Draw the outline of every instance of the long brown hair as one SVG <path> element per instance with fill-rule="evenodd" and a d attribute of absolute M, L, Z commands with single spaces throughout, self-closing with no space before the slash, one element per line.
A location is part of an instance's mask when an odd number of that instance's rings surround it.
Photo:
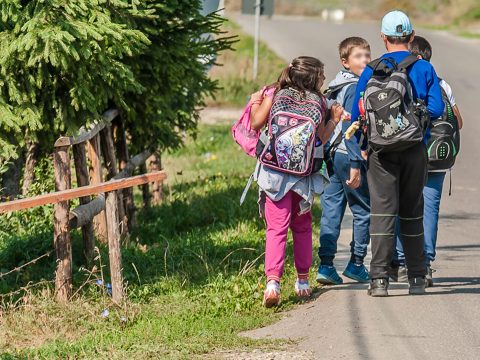
<path fill-rule="evenodd" d="M 291 87 L 299 91 L 304 94 L 308 91 L 316 93 L 320 96 L 322 94 L 321 89 L 323 83 L 324 71 L 324 64 L 317 58 L 306 56 L 301 56 L 292 60 L 292 62 L 286 67 L 284 69 L 278 79 L 277 84 L 277 91 L 284 88 Z"/>

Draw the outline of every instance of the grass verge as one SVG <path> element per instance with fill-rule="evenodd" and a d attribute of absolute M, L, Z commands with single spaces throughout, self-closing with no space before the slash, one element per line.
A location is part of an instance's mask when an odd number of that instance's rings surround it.
<path fill-rule="evenodd" d="M 3 279 L 2 293 L 27 285 L 29 281 L 46 281 L 37 288 L 25 290 L 12 298 L 5 297 L 0 316 L 0 359 L 35 358 L 152 358 L 191 359 L 225 350 L 278 346 L 278 343 L 251 340 L 237 335 L 240 331 L 265 325 L 277 319 L 280 311 L 287 309 L 297 302 L 293 290 L 295 276 L 291 247 L 287 251 L 285 278 L 283 286 L 283 306 L 277 310 L 266 310 L 260 305 L 264 289 L 263 262 L 265 228 L 262 220 L 258 218 L 255 189 L 250 189 L 245 205 L 239 206 L 239 198 L 247 178 L 253 169 L 254 161 L 242 153 L 232 140 L 227 125 L 205 125 L 200 127 L 198 138 L 188 140 L 185 147 L 164 157 L 164 164 L 170 177 L 166 192 L 166 200 L 163 205 L 143 211 L 139 215 L 137 225 L 123 248 L 123 263 L 125 279 L 128 283 L 128 303 L 122 309 L 113 305 L 104 287 L 97 284 L 97 280 L 109 281 L 106 249 L 101 245 L 96 261 L 97 270 L 93 272 L 82 269 L 80 237 L 74 236 L 74 274 L 75 289 L 81 289 L 69 305 L 60 305 L 52 301 L 53 262 L 51 257 L 24 269 L 10 279 Z M 14 241 L 4 234 L 0 242 L 12 245 L 6 248 L 17 256 L 17 261 L 25 261 L 40 254 L 51 246 L 51 233 L 47 231 L 41 235 L 15 236 Z M 318 226 L 314 225 L 315 239 L 318 234 Z M 319 218 L 318 206 L 315 210 L 315 218 Z M 24 251 L 13 252 L 15 246 Z"/>

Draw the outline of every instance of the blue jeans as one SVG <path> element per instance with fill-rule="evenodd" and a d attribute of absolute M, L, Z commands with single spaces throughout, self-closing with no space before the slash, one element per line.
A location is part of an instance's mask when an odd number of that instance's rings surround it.
<path fill-rule="evenodd" d="M 446 173 L 444 172 L 429 172 L 428 175 L 427 183 L 423 190 L 424 202 L 424 215 L 423 219 L 424 227 L 424 248 L 426 257 L 426 261 L 428 266 L 435 260 L 436 252 L 436 247 L 438 228 L 439 210 L 444 181 Z M 394 254 L 394 262 L 403 265 L 405 264 L 405 258 L 402 245 L 399 234 L 399 222 L 397 219 L 396 235 L 397 233 L 396 246 L 396 250 Z"/>
<path fill-rule="evenodd" d="M 370 202 L 366 174 L 366 167 L 362 163 L 361 172 L 361 184 L 358 189 L 353 190 L 346 185 L 346 181 L 350 178 L 350 163 L 348 155 L 338 152 L 335 155 L 333 167 L 334 173 L 330 178 L 331 183 L 326 187 L 324 192 L 321 197 L 322 212 L 320 234 L 320 247 L 318 252 L 322 265 L 332 265 L 337 249 L 337 243 L 340 233 L 341 225 L 347 204 L 347 202 L 353 214 L 353 233 L 352 240 L 350 244 L 352 254 L 362 258 L 365 257 L 370 239 L 369 231 L 370 217 Z"/>

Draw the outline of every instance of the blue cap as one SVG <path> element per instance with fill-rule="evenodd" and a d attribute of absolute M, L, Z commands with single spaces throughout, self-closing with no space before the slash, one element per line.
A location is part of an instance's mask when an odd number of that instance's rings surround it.
<path fill-rule="evenodd" d="M 411 23 L 409 17 L 402 11 L 395 10 L 388 13 L 383 17 L 381 31 L 384 35 L 389 36 L 395 36 L 402 37 L 410 35 L 413 31 Z"/>

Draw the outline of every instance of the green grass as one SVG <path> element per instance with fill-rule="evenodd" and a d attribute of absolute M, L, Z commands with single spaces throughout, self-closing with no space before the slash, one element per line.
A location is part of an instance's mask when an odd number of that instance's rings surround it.
<path fill-rule="evenodd" d="M 259 62 L 257 79 L 253 81 L 253 57 L 254 41 L 252 37 L 241 31 L 239 26 L 230 20 L 227 20 L 223 27 L 229 36 L 237 36 L 238 41 L 233 46 L 234 51 L 226 51 L 220 55 L 217 62 L 222 65 L 214 67 L 211 71 L 211 77 L 219 82 L 220 89 L 216 94 L 214 99 L 208 99 L 207 104 L 217 106 L 244 106 L 247 101 L 247 97 L 252 93 L 260 89 L 263 85 L 270 84 L 276 81 L 281 72 L 287 63 L 279 57 L 264 43 L 260 41 L 259 48 Z"/>
<path fill-rule="evenodd" d="M 0 358 L 139 358 L 178 358 L 191 359 L 224 350 L 279 346 L 269 341 L 255 341 L 237 336 L 240 331 L 266 325 L 279 317 L 278 312 L 291 307 L 297 302 L 293 292 L 295 275 L 290 245 L 287 254 L 282 307 L 278 310 L 265 309 L 260 305 L 264 287 L 263 262 L 265 227 L 258 215 L 255 188 L 251 189 L 244 205 L 239 206 L 239 198 L 246 181 L 254 166 L 254 160 L 244 155 L 231 138 L 228 125 L 201 126 L 197 140 L 189 139 L 185 147 L 164 157 L 164 164 L 169 175 L 165 203 L 161 206 L 142 211 L 129 240 L 122 249 L 125 279 L 128 283 L 128 302 L 126 308 L 121 309 L 114 307 L 108 296 L 92 281 L 88 282 L 71 304 L 64 306 L 54 303 L 51 285 L 42 285 L 39 289 L 22 292 L 15 310 L 4 306 L 0 322 Z M 51 233 L 47 231 L 42 234 L 9 238 L 4 235 L 0 242 L 11 244 L 11 253 L 14 243 L 21 249 L 31 249 L 22 257 L 22 251 L 15 252 L 17 261 L 26 261 L 51 247 Z M 20 287 L 29 281 L 52 280 L 53 261 L 51 257 L 21 271 L 21 275 L 5 280 L 2 292 Z M 81 240 L 77 234 L 74 238 L 75 289 L 85 283 L 88 274 L 81 268 Z M 105 248 L 101 247 L 97 266 L 105 265 L 108 258 Z M 107 307 L 111 314 L 105 319 L 100 314 Z M 105 279 L 109 282 L 107 269 L 103 268 Z M 317 207 L 314 218 L 319 218 L 319 211 Z M 315 223 L 315 239 L 318 234 L 318 227 Z M 93 280 L 101 275 L 97 270 Z"/>

